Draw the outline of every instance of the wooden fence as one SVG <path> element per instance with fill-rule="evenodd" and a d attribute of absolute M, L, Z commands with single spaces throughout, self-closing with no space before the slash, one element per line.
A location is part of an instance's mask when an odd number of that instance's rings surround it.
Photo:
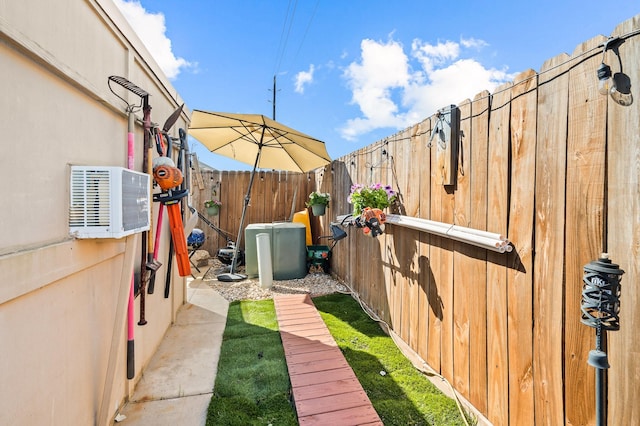
<path fill-rule="evenodd" d="M 192 205 L 222 232 L 217 231 L 201 220 L 196 226 L 205 232 L 205 243 L 201 248 L 214 256 L 218 249 L 226 247 L 228 238 L 236 242 L 244 202 L 250 178 L 250 172 L 236 171 L 205 171 L 201 173 L 202 181 L 194 178 L 192 186 Z M 316 173 L 301 173 L 270 171 L 258 171 L 255 176 L 245 220 L 245 226 L 254 223 L 267 223 L 291 220 L 293 213 L 306 209 L 305 203 L 309 194 L 316 186 Z M 219 214 L 215 216 L 208 216 L 203 202 L 215 198 L 222 203 Z M 312 218 L 313 229 L 317 229 L 318 221 Z M 244 247 L 243 241 L 240 247 Z"/>
<path fill-rule="evenodd" d="M 469 401 L 495 425 L 595 425 L 595 369 L 587 364 L 588 351 L 595 348 L 595 330 L 580 323 L 583 266 L 606 252 L 624 269 L 619 331 L 609 332 L 608 415 L 610 425 L 640 424 L 640 406 L 629 404 L 640 392 L 640 320 L 638 278 L 640 259 L 640 105 L 621 106 L 597 92 L 596 71 L 601 62 L 603 37 L 597 37 L 577 46 L 572 55 L 560 55 L 545 62 L 538 73 L 528 70 L 490 94 L 486 91 L 458 105 L 460 116 L 460 133 L 455 186 L 439 185 L 440 169 L 433 146 L 429 147 L 436 116 L 335 161 L 322 189 L 334 193 L 333 210 L 342 215 L 351 209 L 346 200 L 352 183 L 388 183 L 400 192 L 401 214 L 505 234 L 513 243 L 514 251 L 502 254 L 414 230 L 388 224 L 385 235 L 372 239 L 355 229 L 334 248 L 334 271 L 434 369 L 443 375 Z M 619 49 L 620 64 L 611 50 L 606 57 L 614 72 L 622 71 L 629 76 L 636 93 L 640 82 L 640 38 L 633 33 L 640 31 L 640 16 L 621 24 L 613 34 L 626 37 Z"/>
<path fill-rule="evenodd" d="M 303 200 L 312 188 L 332 193 L 333 201 L 321 227 L 352 209 L 346 200 L 352 183 L 388 183 L 400 192 L 400 214 L 504 234 L 513 242 L 513 252 L 502 254 L 396 225 L 388 225 L 384 234 L 374 239 L 352 227 L 333 250 L 332 269 L 437 372 L 443 375 L 467 400 L 496 425 L 595 425 L 595 369 L 587 364 L 588 351 L 595 348 L 595 330 L 580 323 L 583 266 L 607 251 L 625 272 L 622 281 L 620 331 L 608 332 L 608 425 L 639 425 L 640 405 L 633 403 L 640 393 L 640 295 L 638 284 L 640 259 L 640 100 L 637 90 L 640 83 L 640 15 L 618 26 L 612 35 L 625 37 L 617 56 L 610 50 L 605 57 L 615 72 L 628 74 L 637 102 L 625 107 L 598 93 L 596 71 L 601 62 L 604 37 L 596 37 L 576 47 L 572 55 L 562 54 L 545 62 L 538 73 L 529 69 L 492 93 L 484 92 L 459 104 L 460 122 L 455 185 L 441 185 L 439 164 L 431 136 L 438 120 L 435 115 L 412 127 L 338 159 L 316 175 L 266 174 L 252 196 L 251 221 L 287 220 L 291 209 L 291 191 L 299 186 L 294 210 L 304 209 Z M 249 174 L 223 172 L 211 175 L 233 217 L 220 216 L 220 227 L 237 230 L 237 217 Z"/>

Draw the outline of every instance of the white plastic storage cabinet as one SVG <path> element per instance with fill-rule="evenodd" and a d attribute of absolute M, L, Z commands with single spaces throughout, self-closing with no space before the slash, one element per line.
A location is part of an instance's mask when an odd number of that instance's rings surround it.
<path fill-rule="evenodd" d="M 270 240 L 273 276 L 273 280 L 286 280 L 306 277 L 308 271 L 306 261 L 306 228 L 304 224 L 283 222 L 284 223 L 260 223 L 248 225 L 245 229 L 245 258 L 246 268 L 245 273 L 251 278 L 258 277 L 258 269 L 256 235 L 262 233 L 269 233 Z"/>

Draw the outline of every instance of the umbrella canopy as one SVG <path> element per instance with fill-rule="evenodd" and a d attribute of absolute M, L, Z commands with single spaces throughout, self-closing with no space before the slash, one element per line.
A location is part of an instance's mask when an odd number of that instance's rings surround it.
<path fill-rule="evenodd" d="M 306 172 L 327 164 L 331 161 L 323 142 L 259 114 L 246 114 L 211 112 L 193 110 L 189 130 L 189 134 L 200 142 L 212 152 L 264 169 L 274 169 L 301 172 Z"/>
<path fill-rule="evenodd" d="M 256 168 L 267 168 L 298 172 L 306 172 L 325 165 L 331 161 L 326 149 L 324 142 L 290 128 L 276 121 L 259 114 L 245 114 L 210 112 L 194 110 L 191 119 L 189 134 L 199 141 L 211 151 L 248 164 L 252 164 L 253 168 L 244 202 L 241 219 L 229 273 L 217 275 L 219 281 L 240 281 L 248 276 L 235 272 L 244 221 L 254 179 Z"/>

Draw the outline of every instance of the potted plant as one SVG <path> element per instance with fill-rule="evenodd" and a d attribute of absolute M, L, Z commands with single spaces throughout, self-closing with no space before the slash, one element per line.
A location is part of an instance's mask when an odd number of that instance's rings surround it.
<path fill-rule="evenodd" d="M 380 183 L 372 184 L 367 186 L 357 183 L 352 185 L 350 194 L 348 197 L 347 201 L 353 205 L 353 216 L 360 216 L 366 207 L 375 208 L 382 210 L 390 205 L 396 200 L 397 195 L 390 185 L 383 185 Z"/>
<path fill-rule="evenodd" d="M 204 205 L 206 209 L 209 216 L 214 216 L 218 214 L 219 213 L 219 209 L 222 204 L 219 200 L 213 199 L 212 200 L 208 200 L 204 202 Z"/>
<path fill-rule="evenodd" d="M 326 208 L 329 204 L 331 198 L 329 193 L 325 193 L 316 191 L 314 191 L 309 195 L 309 199 L 306 203 L 306 207 L 311 207 L 313 215 L 317 216 L 321 216 L 325 214 Z"/>

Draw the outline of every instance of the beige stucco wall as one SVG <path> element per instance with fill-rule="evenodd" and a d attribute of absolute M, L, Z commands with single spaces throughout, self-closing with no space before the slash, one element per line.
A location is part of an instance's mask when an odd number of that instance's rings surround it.
<path fill-rule="evenodd" d="M 185 298 L 185 281 L 175 273 L 170 298 L 163 298 L 169 232 L 164 231 L 159 258 L 164 266 L 159 270 L 155 293 L 146 297 L 146 326 L 135 326 L 135 379 L 126 379 L 126 307 L 131 271 L 140 269 L 140 234 L 121 239 L 77 240 L 69 236 L 68 221 L 70 165 L 126 166 L 127 128 L 125 105 L 108 90 L 108 75 L 122 75 L 151 94 L 152 122 L 162 124 L 181 102 L 173 88 L 111 0 L 0 1 L 0 121 L 2 125 L 0 165 L 4 177 L 3 194 L 5 202 L 0 210 L 0 379 L 0 424 L 26 425 L 110 424 L 119 407 L 127 399 Z M 141 124 L 136 125 L 136 169 L 142 171 L 143 134 Z M 187 109 L 171 131 L 177 137 L 178 127 L 187 128 Z M 123 90 L 133 104 L 140 98 Z M 136 323 L 139 317 L 139 296 L 136 300 Z M 157 204 L 152 215 L 157 217 Z"/>

